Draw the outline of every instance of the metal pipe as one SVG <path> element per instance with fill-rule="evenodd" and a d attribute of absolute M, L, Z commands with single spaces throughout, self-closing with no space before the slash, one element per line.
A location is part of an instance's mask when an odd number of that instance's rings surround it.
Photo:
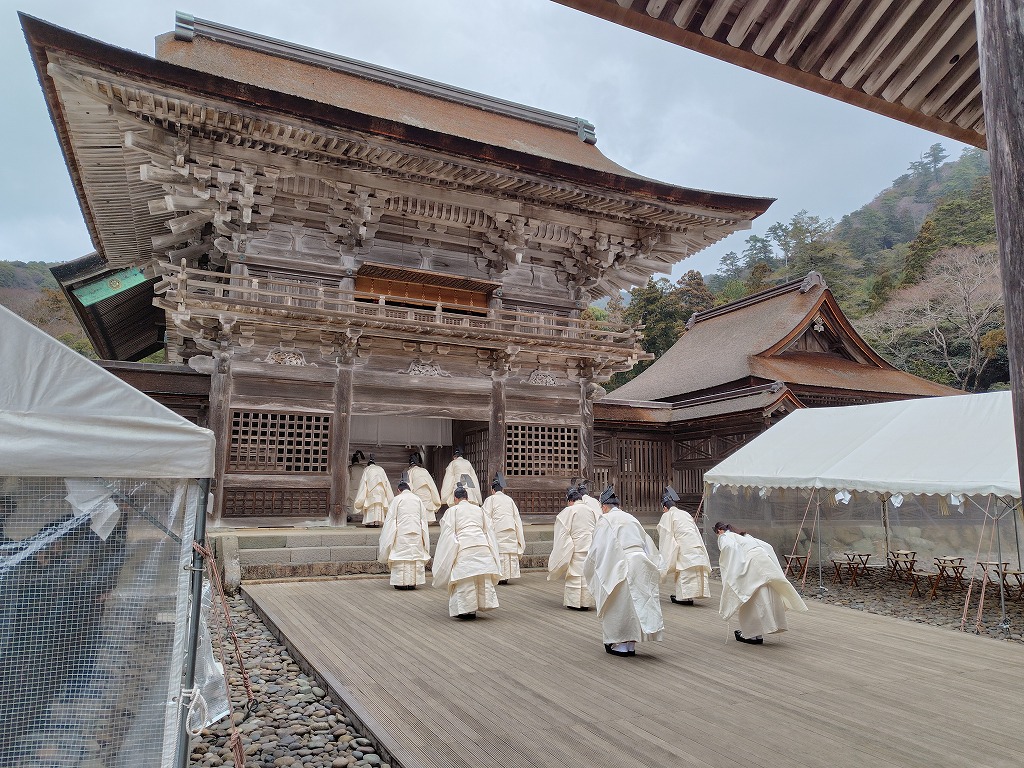
<path fill-rule="evenodd" d="M 182 688 L 182 692 L 191 690 L 194 686 L 196 667 L 204 570 L 202 553 L 194 548 L 192 555 L 188 636 Z M 177 768 L 187 768 L 189 760 L 189 737 L 187 719 L 189 707 L 183 695 L 179 694 L 179 730 L 175 764 Z M 205 536 L 207 507 L 211 482 L 209 478 L 204 478 L 199 481 L 201 498 L 194 533 L 194 542 L 205 546 Z"/>

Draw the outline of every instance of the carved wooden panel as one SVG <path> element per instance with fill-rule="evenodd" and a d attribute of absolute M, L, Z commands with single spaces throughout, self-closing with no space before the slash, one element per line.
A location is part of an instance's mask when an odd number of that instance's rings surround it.
<path fill-rule="evenodd" d="M 329 445 L 330 415 L 324 414 L 232 410 L 227 471 L 236 472 L 286 473 L 327 473 L 329 468 Z"/>
<path fill-rule="evenodd" d="M 506 428 L 506 474 L 510 476 L 560 477 L 571 478 L 579 475 L 579 429 L 573 427 L 527 424 L 509 424 Z"/>
<path fill-rule="evenodd" d="M 282 488 L 225 488 L 223 517 L 284 517 L 327 518 L 329 509 L 329 489 Z"/>

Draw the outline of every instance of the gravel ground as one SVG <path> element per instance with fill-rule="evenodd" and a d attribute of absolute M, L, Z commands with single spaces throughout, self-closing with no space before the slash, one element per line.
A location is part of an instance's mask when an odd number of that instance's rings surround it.
<path fill-rule="evenodd" d="M 229 597 L 229 607 L 256 701 L 253 711 L 246 717 L 244 713 L 246 694 L 232 653 L 227 654 L 228 673 L 235 721 L 242 736 L 246 768 L 345 768 L 349 766 L 373 766 L 377 768 L 391 768 L 378 756 L 376 745 L 356 728 L 326 691 L 304 673 L 241 597 Z M 229 746 L 230 724 L 226 718 L 191 740 L 191 766 L 236 766 Z"/>
<path fill-rule="evenodd" d="M 888 579 L 887 569 L 869 568 L 866 575 L 858 576 L 858 586 L 831 583 L 831 573 L 822 572 L 825 592 L 818 596 L 818 574 L 816 568 L 811 569 L 805 586 L 794 580 L 797 587 L 812 606 L 814 600 L 930 625 L 959 630 L 963 616 L 967 585 L 961 590 L 946 586 L 940 586 L 933 601 L 926 598 L 930 588 L 921 581 L 925 596 L 910 597 L 912 582 Z M 979 634 L 985 634 L 996 639 L 1024 642 L 1024 601 L 1016 599 L 1016 590 L 1006 598 L 1006 613 L 1011 635 L 1003 627 L 999 591 L 990 583 L 984 597 L 984 607 Z M 981 583 L 975 581 L 971 594 L 965 625 L 967 631 L 976 632 Z"/>
<path fill-rule="evenodd" d="M 342 768 L 349 766 L 391 767 L 378 756 L 376 746 L 367 734 L 361 734 L 330 696 L 305 674 L 240 596 L 229 598 L 230 609 L 257 702 L 254 711 L 244 718 L 245 693 L 231 653 L 228 662 L 235 721 L 242 736 L 247 768 Z M 817 595 L 818 579 L 816 571 L 809 573 L 806 586 L 797 585 L 813 608 L 814 600 L 949 629 L 960 628 L 966 592 L 942 587 L 934 600 L 910 595 L 909 582 L 889 580 L 883 569 L 872 569 L 858 579 L 858 586 L 830 583 L 832 574 L 824 574 L 826 592 Z M 231 732 L 227 721 L 222 721 L 192 740 L 191 762 L 193 766 L 235 766 L 227 740 Z M 1008 639 L 1002 621 L 998 591 L 990 586 L 986 593 L 980 633 L 1002 640 Z M 1012 641 L 1024 642 L 1024 600 L 1007 599 L 1006 606 Z M 971 596 L 966 627 L 975 632 L 979 591 L 976 583 Z"/>

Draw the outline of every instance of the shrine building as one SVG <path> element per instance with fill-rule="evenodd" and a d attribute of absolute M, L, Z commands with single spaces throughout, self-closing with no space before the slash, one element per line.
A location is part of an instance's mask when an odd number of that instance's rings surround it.
<path fill-rule="evenodd" d="M 484 482 L 500 469 L 524 515 L 556 513 L 570 477 L 595 477 L 594 404 L 609 377 L 645 358 L 639 329 L 580 317 L 593 300 L 639 285 L 731 233 L 746 229 L 772 200 L 683 188 L 636 174 L 610 161 L 597 148 L 594 127 L 584 119 L 559 115 L 179 14 L 174 32 L 157 38 L 155 58 L 124 50 L 23 15 L 23 30 L 96 252 L 53 269 L 106 366 L 214 430 L 219 444 L 212 519 L 229 524 L 345 524 L 349 457 L 359 449 L 397 478 L 412 451 L 420 451 L 436 480 L 459 445 Z M 133 363 L 158 350 L 166 350 L 167 366 Z"/>

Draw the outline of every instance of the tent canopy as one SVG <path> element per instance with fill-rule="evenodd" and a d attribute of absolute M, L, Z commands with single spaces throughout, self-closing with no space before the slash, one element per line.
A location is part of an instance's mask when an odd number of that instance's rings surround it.
<path fill-rule="evenodd" d="M 797 410 L 704 474 L 705 484 L 767 488 L 829 489 L 911 495 L 956 494 L 1021 498 L 1010 392 L 917 399 L 869 405 Z"/>
<path fill-rule="evenodd" d="M 213 476 L 215 442 L 213 433 L 191 423 L 0 306 L 0 471 L 7 476 L 37 476 L 133 478 L 204 478 Z"/>

